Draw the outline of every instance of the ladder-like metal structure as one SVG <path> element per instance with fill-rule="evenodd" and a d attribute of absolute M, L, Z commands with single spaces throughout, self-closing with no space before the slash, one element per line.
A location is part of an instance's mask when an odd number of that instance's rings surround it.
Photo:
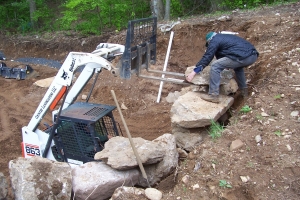
<path fill-rule="evenodd" d="M 154 65 L 156 62 L 156 50 L 157 28 L 157 17 L 152 17 L 150 18 L 146 18 L 134 20 L 128 22 L 128 26 L 126 38 L 125 50 L 120 61 L 119 66 L 119 77 L 126 79 L 130 79 L 132 74 L 136 74 L 138 77 L 156 80 L 170 82 L 178 84 L 192 84 L 185 81 L 185 75 L 181 73 L 169 72 L 165 71 L 153 70 L 150 69 L 150 65 Z M 184 79 L 169 78 L 150 76 L 142 74 L 142 69 L 146 69 L 150 73 L 169 75 L 174 76 L 181 77 Z"/>

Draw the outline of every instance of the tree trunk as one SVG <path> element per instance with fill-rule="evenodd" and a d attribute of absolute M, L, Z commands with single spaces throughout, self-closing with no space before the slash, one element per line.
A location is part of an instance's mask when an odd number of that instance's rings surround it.
<path fill-rule="evenodd" d="M 151 0 L 151 7 L 152 15 L 157 17 L 158 20 L 162 20 L 164 17 L 164 8 L 162 0 Z"/>
<path fill-rule="evenodd" d="M 29 2 L 30 12 L 31 27 L 34 29 L 35 29 L 34 13 L 36 10 L 36 5 L 35 0 L 26 0 Z"/>
<path fill-rule="evenodd" d="M 217 0 L 211 0 L 210 3 L 210 7 L 209 11 L 212 12 L 214 12 L 218 10 L 218 4 L 219 4 L 223 1 Z M 206 4 L 209 5 L 209 3 Z"/>
<path fill-rule="evenodd" d="M 172 0 L 166 0 L 165 13 L 165 15 L 164 20 L 169 21 L 170 17 L 170 3 L 171 5 L 170 1 Z"/>

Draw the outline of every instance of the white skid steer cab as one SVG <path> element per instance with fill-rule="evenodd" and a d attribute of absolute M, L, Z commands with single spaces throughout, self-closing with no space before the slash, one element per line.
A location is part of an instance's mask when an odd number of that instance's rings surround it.
<path fill-rule="evenodd" d="M 110 70 L 113 74 L 125 79 L 130 79 L 133 73 L 141 76 L 141 69 L 149 69 L 150 64 L 155 64 L 156 60 L 156 41 L 157 19 L 154 17 L 129 21 L 127 30 L 126 45 L 107 43 L 102 43 L 97 46 L 96 50 L 91 53 L 74 52 L 70 52 L 67 57 L 33 115 L 28 125 L 22 128 L 22 153 L 24 157 L 41 156 L 53 160 L 78 165 L 94 160 L 95 153 L 101 151 L 104 147 L 105 142 L 111 137 L 117 136 L 122 134 L 118 125 L 114 119 L 112 111 L 117 107 L 109 105 L 90 103 L 88 101 L 98 76 L 102 69 Z M 76 98 L 96 73 L 95 81 L 87 99 L 85 102 L 75 102 Z M 52 111 L 53 125 L 47 127 L 43 130 L 38 129 L 40 123 L 46 113 L 51 110 Z M 111 62 L 117 56 L 122 56 L 116 69 Z M 84 66 L 78 77 L 74 83 L 72 82 L 74 73 L 83 66 Z M 59 101 L 61 104 L 58 110 L 54 110 Z M 158 73 L 168 74 L 164 72 L 154 71 Z M 162 80 L 169 81 L 159 77 L 158 80 Z"/>

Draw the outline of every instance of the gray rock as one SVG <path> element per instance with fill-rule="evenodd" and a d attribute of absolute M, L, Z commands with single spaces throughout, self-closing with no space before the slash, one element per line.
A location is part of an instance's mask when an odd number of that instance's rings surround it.
<path fill-rule="evenodd" d="M 293 117 L 297 117 L 299 115 L 299 111 L 293 111 L 293 113 L 292 111 L 290 115 Z"/>
<path fill-rule="evenodd" d="M 180 148 L 177 148 L 177 150 L 179 154 L 179 159 L 184 159 L 188 157 L 188 153 L 184 150 Z"/>
<path fill-rule="evenodd" d="M 195 75 L 195 76 L 191 82 L 196 85 L 209 85 L 210 71 L 211 66 L 207 66 L 201 73 Z M 221 75 L 220 85 L 227 84 L 229 83 L 230 79 L 231 79 L 235 76 L 233 76 L 233 71 L 231 70 L 225 70 L 221 72 L 220 77 Z M 186 76 L 190 73 L 192 72 L 195 67 L 196 66 L 191 66 L 186 69 L 185 74 Z"/>
<path fill-rule="evenodd" d="M 236 93 L 238 89 L 238 85 L 235 79 L 230 79 L 228 83 L 220 86 L 220 94 L 227 95 Z"/>
<path fill-rule="evenodd" d="M 174 132 L 176 133 L 173 133 L 176 139 L 177 146 L 189 152 L 191 152 L 195 147 L 201 144 L 203 140 L 202 141 L 202 136 L 200 134 L 196 133 L 178 132 Z"/>
<path fill-rule="evenodd" d="M 234 78 L 234 71 L 230 69 L 226 69 L 222 71 L 220 75 L 221 76 L 220 85 L 220 94 L 224 95 L 228 95 L 237 92 L 238 88 L 238 85 L 235 79 Z M 205 86 L 209 87 L 210 71 L 211 66 L 207 66 L 201 73 L 195 75 L 194 80 L 193 78 L 192 83 L 195 85 L 199 85 L 203 87 Z M 187 76 L 194 68 L 194 66 L 190 67 L 188 67 L 185 73 Z M 204 88 L 202 88 L 202 91 L 206 89 Z M 196 90 L 191 90 L 194 91 Z"/>
<path fill-rule="evenodd" d="M 152 141 L 161 145 L 162 145 L 162 149 L 164 150 L 164 155 L 163 160 L 156 164 L 150 165 L 145 166 L 145 171 L 147 175 L 148 181 L 146 180 L 141 176 L 137 185 L 144 187 L 148 187 L 148 182 L 151 185 L 155 185 L 163 179 L 168 176 L 175 170 L 178 165 L 178 159 L 179 155 L 176 146 L 176 141 L 174 135 L 170 134 L 165 134 Z"/>
<path fill-rule="evenodd" d="M 111 167 L 115 169 L 122 170 L 131 169 L 137 167 L 138 163 L 135 155 L 130 143 L 129 139 L 124 137 L 119 136 L 117 137 L 112 137 L 109 141 L 105 143 L 105 147 L 102 151 L 95 154 L 95 160 L 101 160 Z M 157 163 L 163 159 L 164 154 L 164 150 L 161 144 L 145 140 L 141 138 L 132 138 L 133 142 L 138 153 L 142 163 L 146 165 L 151 164 Z"/>
<path fill-rule="evenodd" d="M 6 178 L 2 172 L 0 172 L 0 199 L 5 199 L 7 196 L 8 192 L 7 187 L 8 187 L 7 185 Z"/>
<path fill-rule="evenodd" d="M 151 200 L 161 200 L 162 198 L 162 192 L 154 188 L 146 188 L 145 191 L 145 195 Z"/>
<path fill-rule="evenodd" d="M 110 200 L 123 200 L 121 199 L 127 200 L 131 199 L 146 200 L 150 200 L 146 197 L 145 193 L 145 190 L 140 188 L 131 187 L 127 187 L 124 186 L 117 188 L 114 192 Z"/>
<path fill-rule="evenodd" d="M 212 120 L 216 121 L 230 108 L 234 101 L 234 98 L 227 96 L 220 95 L 221 102 L 216 104 L 216 103 L 207 102 L 200 97 L 201 94 L 197 92 L 188 92 L 177 99 L 174 103 L 171 108 L 171 120 L 172 124 L 180 126 L 186 128 L 195 128 L 204 127 L 210 125 Z"/>
<path fill-rule="evenodd" d="M 59 162 L 55 162 L 45 158 L 38 156 L 30 158 L 18 158 L 9 162 L 9 169 L 11 180 L 12 186 L 16 200 L 27 200 L 50 199 L 71 199 L 72 181 L 71 168 L 68 163 Z"/>
<path fill-rule="evenodd" d="M 103 200 L 108 198 L 112 196 L 114 192 L 118 187 L 125 186 L 133 186 L 137 183 L 139 176 L 139 172 L 137 169 L 133 169 L 125 171 L 120 171 L 113 169 L 104 163 L 102 162 L 89 162 L 80 166 L 73 168 L 72 172 L 73 178 L 73 187 L 75 198 L 77 200 L 83 200 L 87 199 L 92 200 Z"/>
<path fill-rule="evenodd" d="M 178 100 L 178 97 L 182 94 L 178 91 L 173 92 L 175 93 L 170 92 L 172 93 L 169 93 L 167 97 L 166 96 L 166 101 L 170 103 L 173 103 L 177 98 Z"/>

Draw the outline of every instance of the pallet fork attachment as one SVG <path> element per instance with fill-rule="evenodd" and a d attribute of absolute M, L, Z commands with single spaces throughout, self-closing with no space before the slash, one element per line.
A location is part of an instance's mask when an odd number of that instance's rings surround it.
<path fill-rule="evenodd" d="M 118 72 L 112 72 L 114 73 L 118 73 L 120 77 L 126 79 L 130 79 L 132 74 L 136 74 L 138 77 L 150 79 L 175 83 L 178 84 L 191 84 L 181 79 L 170 78 L 166 78 L 153 76 L 142 75 L 142 69 L 146 69 L 148 73 L 153 73 L 162 74 L 181 77 L 185 77 L 185 75 L 181 73 L 169 72 L 165 71 L 153 70 L 150 69 L 150 65 L 154 65 L 156 62 L 156 50 L 157 28 L 157 20 L 156 16 L 151 18 L 146 18 L 129 21 L 128 24 L 126 39 L 125 50 L 121 59 L 118 65 Z"/>

